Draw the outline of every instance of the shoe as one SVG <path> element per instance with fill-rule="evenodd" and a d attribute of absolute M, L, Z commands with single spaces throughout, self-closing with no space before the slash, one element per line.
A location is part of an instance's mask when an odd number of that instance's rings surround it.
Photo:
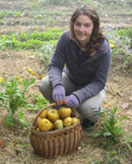
<path fill-rule="evenodd" d="M 82 123 L 82 126 L 85 128 L 91 127 L 95 125 L 95 123 L 87 119 L 84 119 Z"/>

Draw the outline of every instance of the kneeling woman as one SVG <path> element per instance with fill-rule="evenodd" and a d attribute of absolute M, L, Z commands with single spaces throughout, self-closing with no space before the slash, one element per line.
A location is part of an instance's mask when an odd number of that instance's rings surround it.
<path fill-rule="evenodd" d="M 112 55 L 111 53 L 110 46 L 108 41 L 102 33 L 100 27 L 100 21 L 97 12 L 93 9 L 87 6 L 83 6 L 76 9 L 71 17 L 70 24 L 70 30 L 63 33 L 60 38 L 58 42 L 54 53 L 50 62 L 48 72 L 48 76 L 42 79 L 40 83 L 39 88 L 44 97 L 48 99 L 51 102 L 55 102 L 59 105 L 66 104 L 71 107 L 75 107 L 84 117 L 92 123 L 96 123 L 100 116 L 101 106 L 103 101 L 104 101 L 106 89 L 105 88 L 110 68 Z"/>

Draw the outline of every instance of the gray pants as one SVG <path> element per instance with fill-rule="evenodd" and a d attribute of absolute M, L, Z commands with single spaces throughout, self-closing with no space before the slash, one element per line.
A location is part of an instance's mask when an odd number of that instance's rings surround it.
<path fill-rule="evenodd" d="M 77 109 L 83 116 L 93 122 L 96 122 L 100 116 L 101 107 L 105 97 L 105 89 L 104 89 L 101 91 L 95 96 L 87 99 L 80 104 Z M 48 76 L 46 76 L 46 77 L 42 79 L 39 85 L 40 92 L 41 92 L 44 97 L 52 103 L 53 102 L 52 95 L 52 88 L 51 83 Z M 66 96 L 70 95 L 73 91 L 76 91 L 78 89 L 72 82 L 69 78 L 66 73 L 63 72 L 62 77 L 63 82 L 66 93 Z"/>

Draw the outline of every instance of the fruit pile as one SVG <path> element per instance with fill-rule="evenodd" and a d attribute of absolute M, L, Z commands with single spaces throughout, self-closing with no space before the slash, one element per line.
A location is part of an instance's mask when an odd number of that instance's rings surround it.
<path fill-rule="evenodd" d="M 37 124 L 36 122 L 37 127 L 36 130 L 39 131 L 48 131 L 57 129 L 61 129 L 65 127 L 68 127 L 74 124 L 78 124 L 80 120 L 76 117 L 73 117 L 72 114 L 72 109 L 68 107 L 61 107 L 57 110 L 58 109 L 47 109 L 42 112 L 37 119 Z"/>

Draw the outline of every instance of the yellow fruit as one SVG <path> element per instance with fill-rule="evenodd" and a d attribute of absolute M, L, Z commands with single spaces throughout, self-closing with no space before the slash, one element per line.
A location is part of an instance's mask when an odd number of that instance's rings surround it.
<path fill-rule="evenodd" d="M 47 110 L 44 110 L 39 116 L 42 118 L 46 118 L 47 112 Z"/>
<path fill-rule="evenodd" d="M 50 109 L 49 111 L 48 109 L 47 115 L 48 119 L 53 122 L 57 120 L 58 118 L 59 120 L 59 113 L 57 109 Z"/>
<path fill-rule="evenodd" d="M 53 127 L 52 121 L 51 123 L 48 119 L 44 118 L 45 119 L 41 119 L 38 124 L 39 129 L 42 131 L 47 131 L 52 130 L 54 126 Z"/>
<path fill-rule="evenodd" d="M 77 118 L 75 117 L 72 117 L 72 124 L 77 124 L 81 121 Z"/>
<path fill-rule="evenodd" d="M 39 131 L 39 128 L 36 128 L 36 131 Z"/>
<path fill-rule="evenodd" d="M 55 121 L 54 124 L 56 129 L 62 129 L 63 127 L 63 121 L 60 119 L 59 119 Z"/>
<path fill-rule="evenodd" d="M 65 107 L 61 107 L 59 110 L 59 115 L 62 116 L 60 117 L 64 119 L 65 118 L 70 116 L 72 112 L 71 108 Z"/>
<path fill-rule="evenodd" d="M 37 127 L 39 123 L 42 118 L 40 117 L 38 117 L 37 120 L 36 125 L 37 123 Z"/>
<path fill-rule="evenodd" d="M 72 118 L 69 116 L 70 117 L 66 117 L 63 122 L 65 127 L 71 126 L 72 122 Z"/>

